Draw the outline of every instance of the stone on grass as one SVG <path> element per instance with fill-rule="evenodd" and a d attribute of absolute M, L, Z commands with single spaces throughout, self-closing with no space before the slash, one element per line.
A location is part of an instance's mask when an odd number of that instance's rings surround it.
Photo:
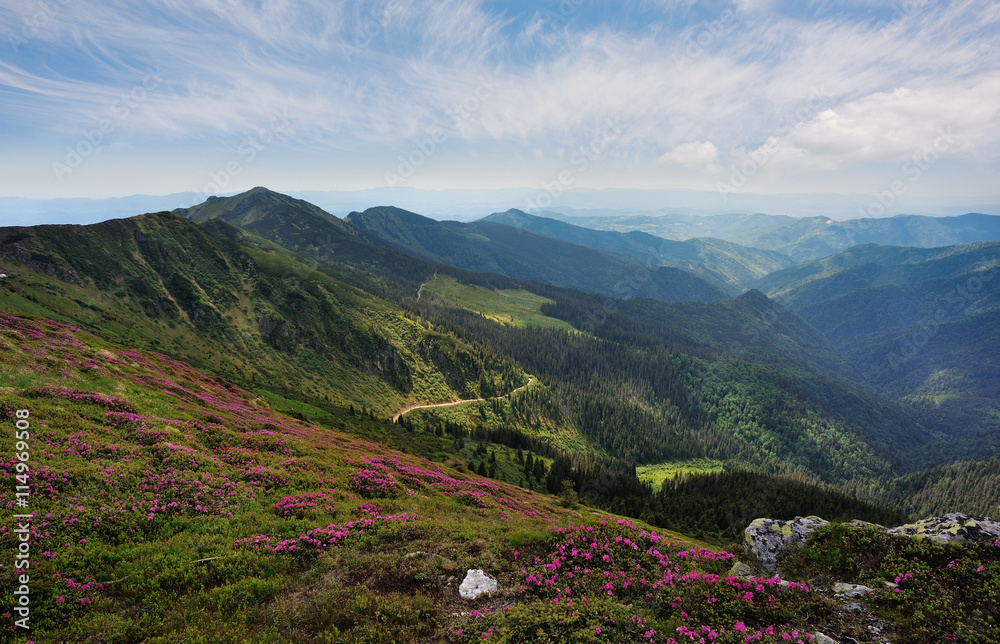
<path fill-rule="evenodd" d="M 821 632 L 816 632 L 813 636 L 813 642 L 816 644 L 839 644 L 837 641 Z"/>
<path fill-rule="evenodd" d="M 472 600 L 477 598 L 484 594 L 494 592 L 498 590 L 498 582 L 480 569 L 469 569 L 465 578 L 460 585 L 459 590 L 461 597 Z"/>
<path fill-rule="evenodd" d="M 729 571 L 729 576 L 740 577 L 749 577 L 753 575 L 754 571 L 752 567 L 745 563 L 737 560 Z"/>

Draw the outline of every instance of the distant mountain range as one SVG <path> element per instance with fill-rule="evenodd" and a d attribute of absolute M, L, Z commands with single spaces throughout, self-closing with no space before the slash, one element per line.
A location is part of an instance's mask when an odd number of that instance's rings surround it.
<path fill-rule="evenodd" d="M 823 217 L 798 218 L 760 214 L 724 214 L 700 217 L 667 214 L 656 216 L 559 217 L 575 225 L 597 229 L 623 232 L 640 231 L 668 239 L 679 240 L 706 237 L 713 237 L 754 248 L 779 252 L 799 262 L 823 257 L 856 245 L 869 243 L 927 248 L 1000 239 L 1000 217 L 975 213 L 951 217 L 935 217 L 904 215 L 889 218 L 837 221 Z"/>
<path fill-rule="evenodd" d="M 758 279 L 775 271 L 796 264 L 791 258 L 778 252 L 761 250 L 707 237 L 676 241 L 638 231 L 620 232 L 590 229 L 566 222 L 531 215 L 515 209 L 491 215 L 481 220 L 502 224 L 613 253 L 630 256 L 642 261 L 691 270 L 709 282 L 731 290 L 742 290 Z"/>
<path fill-rule="evenodd" d="M 671 301 L 724 299 L 731 292 L 724 285 L 714 286 L 701 279 L 691 271 L 662 265 L 658 257 L 640 259 L 634 256 L 611 254 L 598 249 L 531 232 L 524 227 L 514 227 L 486 220 L 471 223 L 439 222 L 398 208 L 378 207 L 351 214 L 343 220 L 353 228 L 365 232 L 379 243 L 420 257 L 474 271 L 491 271 L 519 279 L 531 280 L 619 297 L 647 297 Z"/>

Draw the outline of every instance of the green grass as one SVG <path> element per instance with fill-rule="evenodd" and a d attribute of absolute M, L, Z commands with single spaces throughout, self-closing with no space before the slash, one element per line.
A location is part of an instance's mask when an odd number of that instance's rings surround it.
<path fill-rule="evenodd" d="M 697 458 L 693 459 L 671 460 L 654 464 L 640 465 L 635 469 L 640 480 L 651 484 L 654 492 L 658 492 L 664 479 L 672 479 L 677 476 L 690 473 L 705 473 L 722 471 L 723 467 L 722 461 L 706 458 Z"/>
<path fill-rule="evenodd" d="M 446 305 L 473 311 L 487 318 L 498 322 L 515 326 L 530 326 L 561 329 L 571 331 L 576 329 L 564 321 L 544 315 L 540 310 L 542 305 L 554 301 L 524 290 L 492 290 L 479 286 L 465 285 L 448 275 L 439 275 L 423 287 L 423 294 L 430 293 Z"/>

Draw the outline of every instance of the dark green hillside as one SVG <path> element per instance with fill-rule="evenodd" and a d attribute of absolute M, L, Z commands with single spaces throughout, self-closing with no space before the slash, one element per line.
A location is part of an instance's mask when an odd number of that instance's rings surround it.
<path fill-rule="evenodd" d="M 928 450 L 914 453 L 915 461 L 926 466 L 953 460 L 1000 457 L 1000 310 L 994 295 L 990 309 L 979 312 L 968 311 L 938 325 L 917 325 L 880 334 L 857 346 L 845 355 L 865 370 L 876 387 L 900 398 L 921 424 L 946 436 L 939 442 L 928 446 Z"/>
<path fill-rule="evenodd" d="M 9 277 L 0 284 L 0 307 L 6 311 L 42 315 L 70 322 L 116 341 L 162 351 L 250 386 L 295 393 L 296 398 L 331 401 L 376 409 L 386 416 L 409 400 L 446 400 L 456 396 L 494 395 L 524 380 L 515 366 L 416 324 L 390 304 L 295 261 L 285 252 L 266 252 L 238 245 L 172 213 L 159 213 L 87 226 L 48 226 L 0 229 L 0 261 Z"/>
<path fill-rule="evenodd" d="M 915 332 L 922 323 L 936 326 L 990 310 L 1000 303 L 1000 295 L 992 283 L 997 270 L 986 269 L 967 273 L 899 285 L 887 285 L 867 288 L 860 287 L 849 292 L 797 308 L 798 314 L 822 332 L 834 346 L 846 353 L 858 350 L 873 341 L 904 332 Z M 971 293 L 966 285 L 971 281 L 977 288 Z M 961 287 L 965 295 L 958 293 Z"/>
<path fill-rule="evenodd" d="M 649 463 L 663 459 L 705 456 L 741 457 L 780 473 L 790 468 L 821 476 L 848 477 L 852 462 L 869 474 L 891 469 L 893 443 L 916 446 L 929 438 L 911 425 L 899 408 L 856 383 L 861 377 L 836 355 L 820 335 L 790 312 L 757 293 L 713 304 L 692 302 L 673 305 L 645 299 L 616 301 L 538 284 L 487 283 L 502 288 L 524 288 L 552 301 L 541 312 L 568 322 L 601 340 L 557 334 L 547 338 L 541 329 L 513 329 L 449 311 L 447 298 L 424 299 L 415 311 L 438 328 L 452 328 L 471 344 L 486 343 L 490 352 L 509 357 L 527 371 L 548 378 L 547 400 L 534 403 L 541 409 L 524 413 L 554 427 L 573 428 L 595 447 L 621 459 Z M 591 249 L 560 242 L 498 224 L 439 222 L 394 208 L 376 208 L 347 218 L 348 226 L 365 229 L 357 235 L 377 235 L 408 251 L 461 265 L 464 261 L 495 270 L 526 255 L 537 256 L 563 271 Z M 469 292 L 454 303 L 500 321 L 507 312 L 489 313 L 491 298 L 478 294 L 479 303 L 469 299 Z M 284 244 L 291 243 L 266 219 L 255 219 L 253 225 Z M 528 251 L 537 243 L 540 248 L 572 249 L 574 257 Z M 481 276 L 446 268 L 457 279 L 483 284 Z M 496 247 L 512 248 L 511 236 L 519 244 L 511 259 L 497 255 Z M 579 364 L 566 360 L 567 351 L 574 352 L 594 353 Z M 276 214 L 298 207 L 278 196 Z M 319 225 L 303 212 L 298 229 Z M 622 400 L 622 389 L 636 391 L 630 400 Z M 672 364 L 679 359 L 688 366 L 679 371 Z M 544 356 L 563 355 L 554 365 Z M 240 210 L 238 198 L 229 205 Z"/>
<path fill-rule="evenodd" d="M 351 226 L 381 240 L 384 245 L 427 259 L 472 271 L 489 271 L 524 280 L 531 280 L 624 298 L 647 297 L 670 301 L 723 299 L 727 294 L 688 271 L 603 252 L 595 249 L 499 224 L 483 221 L 467 224 L 456 222 L 439 222 L 398 208 L 380 207 L 369 209 L 362 213 L 351 213 L 344 221 Z"/>
<path fill-rule="evenodd" d="M 755 519 L 761 517 L 792 519 L 797 516 L 815 515 L 830 520 L 849 521 L 859 519 L 887 526 L 899 525 L 907 522 L 908 516 L 903 512 L 886 510 L 898 504 L 865 501 L 810 480 L 788 476 L 770 476 L 747 470 L 735 470 L 716 473 L 683 475 L 666 482 L 652 500 L 656 515 L 669 518 L 668 524 L 686 534 L 721 539 L 737 544 L 742 542 L 744 528 Z"/>
<path fill-rule="evenodd" d="M 770 275 L 760 283 L 820 331 L 864 377 L 878 389 L 899 399 L 922 425 L 942 435 L 938 441 L 912 454 L 912 464 L 921 466 L 1000 455 L 1000 363 L 995 356 L 1000 355 L 1000 290 L 996 278 L 1000 265 L 1000 242 L 984 242 L 934 249 L 900 248 L 866 245 Z"/>
<path fill-rule="evenodd" d="M 477 314 L 442 308 L 440 301 L 418 303 L 419 315 L 511 358 L 549 383 L 550 408 L 556 409 L 592 443 L 623 459 L 645 463 L 700 457 L 743 459 L 774 472 L 799 471 L 834 480 L 891 471 L 901 445 L 917 446 L 930 439 L 897 406 L 863 386 L 822 372 L 815 362 L 802 359 L 813 348 L 822 348 L 819 358 L 850 372 L 816 333 L 787 310 L 775 314 L 772 303 L 758 293 L 725 302 L 673 304 L 644 300 L 606 303 L 594 296 L 536 285 L 535 291 L 557 302 L 541 306 L 545 314 L 568 321 L 587 333 L 575 335 L 553 329 L 521 328 L 495 324 Z M 733 347 L 730 329 L 741 329 L 740 344 Z M 685 325 L 672 324 L 683 317 Z"/>
<path fill-rule="evenodd" d="M 987 516 L 994 517 L 1000 515 L 1000 459 L 957 462 L 911 473 L 895 479 L 857 480 L 842 486 L 852 495 L 886 506 L 897 507 L 913 516 L 939 516 L 949 512 L 962 512 L 976 516 Z"/>
<path fill-rule="evenodd" d="M 763 251 L 711 238 L 699 238 L 681 242 L 666 239 L 638 231 L 623 233 L 585 228 L 561 221 L 529 215 L 519 210 L 514 209 L 501 213 L 496 213 L 481 220 L 528 230 L 543 235 L 617 254 L 631 256 L 641 261 L 651 261 L 663 265 L 692 270 L 710 283 L 727 285 L 731 288 L 740 289 L 770 273 L 793 264 L 792 259 L 772 251 Z"/>
<path fill-rule="evenodd" d="M 953 277 L 988 267 L 1000 259 L 1000 242 L 981 242 L 970 244 L 929 249 L 886 246 L 870 244 L 860 245 L 824 258 L 774 272 L 755 283 L 754 287 L 775 298 L 797 311 L 806 306 L 863 288 L 908 284 L 934 279 Z"/>

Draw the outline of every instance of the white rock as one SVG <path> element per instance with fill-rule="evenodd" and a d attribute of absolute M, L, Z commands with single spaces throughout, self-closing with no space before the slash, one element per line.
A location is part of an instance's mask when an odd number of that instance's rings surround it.
<path fill-rule="evenodd" d="M 493 578 L 486 574 L 480 569 L 469 569 L 465 578 L 462 582 L 459 588 L 460 595 L 465 599 L 476 599 L 484 594 L 494 592 L 498 590 L 498 582 Z"/>
<path fill-rule="evenodd" d="M 815 644 L 838 644 L 837 641 L 821 632 L 815 632 L 814 635 L 814 640 Z"/>

